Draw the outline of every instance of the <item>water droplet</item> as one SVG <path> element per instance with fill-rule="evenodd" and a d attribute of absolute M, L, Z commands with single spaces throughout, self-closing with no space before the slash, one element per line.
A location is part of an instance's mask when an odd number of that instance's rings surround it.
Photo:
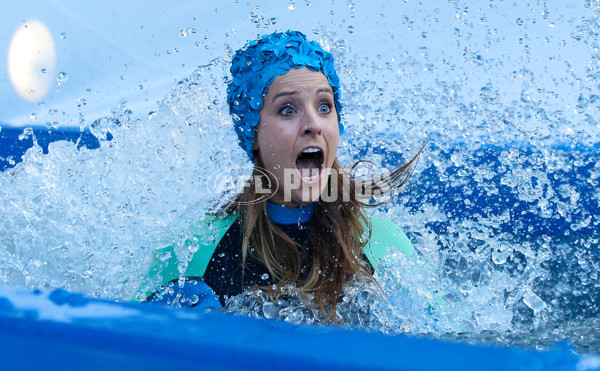
<path fill-rule="evenodd" d="M 253 10 L 250 14 L 250 19 L 252 23 L 258 24 L 260 22 L 261 18 L 262 17 L 255 12 Z"/>
<path fill-rule="evenodd" d="M 295 10 L 296 6 L 294 2 L 292 1 L 291 0 L 289 6 L 288 4 L 288 9 L 291 11 Z"/>
<path fill-rule="evenodd" d="M 64 32 L 60 34 L 60 38 L 62 39 L 66 39 L 67 37 L 66 32 L 65 34 Z"/>
<path fill-rule="evenodd" d="M 542 11 L 542 15 L 544 19 L 547 19 L 550 13 L 547 9 L 545 9 Z"/>
<path fill-rule="evenodd" d="M 40 70 L 42 71 L 41 72 L 44 74 L 46 73 L 46 69 L 44 68 Z"/>
<path fill-rule="evenodd" d="M 275 25 L 277 23 L 278 19 L 277 17 L 271 17 L 273 18 L 269 18 L 266 22 L 267 25 Z"/>
<path fill-rule="evenodd" d="M 68 77 L 66 73 L 64 72 L 60 72 L 58 75 L 56 81 L 57 79 L 58 85 L 59 87 L 63 85 L 68 79 Z"/>
<path fill-rule="evenodd" d="M 163 252 L 158 254 L 157 257 L 159 260 L 164 262 L 170 259 L 172 256 L 171 252 L 170 252 L 166 251 L 168 252 Z"/>
<path fill-rule="evenodd" d="M 309 0 L 305 0 L 305 3 L 307 7 L 310 7 L 311 6 L 311 2 Z"/>
<path fill-rule="evenodd" d="M 263 304 L 262 307 L 265 318 L 270 319 L 275 318 L 278 314 L 279 308 L 272 302 L 268 301 Z"/>
<path fill-rule="evenodd" d="M 179 34 L 180 37 L 186 37 L 192 34 L 193 34 L 197 33 L 196 29 L 195 29 L 192 27 L 187 27 L 189 28 L 182 29 Z"/>
<path fill-rule="evenodd" d="M 354 26 L 348 26 L 348 32 L 351 34 L 355 33 L 354 32 Z"/>
<path fill-rule="evenodd" d="M 18 137 L 19 140 L 23 140 L 28 138 L 33 135 L 33 129 L 31 128 L 25 128 L 21 134 Z"/>
<path fill-rule="evenodd" d="M 523 297 L 523 302 L 537 314 L 537 313 L 546 308 L 546 303 L 538 296 L 533 292 L 532 291 L 528 291 Z"/>
<path fill-rule="evenodd" d="M 516 23 L 518 26 L 522 26 L 524 22 L 523 21 L 521 18 L 517 18 Z"/>
<path fill-rule="evenodd" d="M 31 120 L 36 120 L 37 118 L 37 117 L 36 113 L 31 113 L 29 117 Z"/>
<path fill-rule="evenodd" d="M 491 104 L 497 104 L 499 99 L 499 93 L 490 82 L 480 89 L 480 98 L 484 103 Z"/>
<path fill-rule="evenodd" d="M 52 122 L 46 122 L 45 126 L 49 129 L 58 129 L 59 127 L 59 123 L 56 121 Z"/>
<path fill-rule="evenodd" d="M 280 169 L 281 165 L 280 167 L 280 164 L 276 164 L 275 166 L 274 164 L 274 170 L 276 170 Z"/>
<path fill-rule="evenodd" d="M 508 246 L 504 245 L 502 245 L 492 252 L 492 259 L 495 264 L 501 265 L 505 263 L 506 263 L 507 259 L 510 254 L 511 250 Z"/>
<path fill-rule="evenodd" d="M 269 278 L 269 274 L 265 273 L 261 276 L 262 281 L 263 280 L 268 280 Z"/>

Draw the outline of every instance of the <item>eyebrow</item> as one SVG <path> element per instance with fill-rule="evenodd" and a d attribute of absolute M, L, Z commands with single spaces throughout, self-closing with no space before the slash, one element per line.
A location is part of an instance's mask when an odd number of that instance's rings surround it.
<path fill-rule="evenodd" d="M 292 91 L 284 91 L 277 94 L 271 99 L 271 102 L 273 102 L 279 98 L 281 97 L 294 95 L 298 94 L 298 91 L 294 90 Z M 331 87 L 327 87 L 327 88 L 324 87 L 319 89 L 316 92 L 316 94 L 327 93 L 334 95 Z"/>

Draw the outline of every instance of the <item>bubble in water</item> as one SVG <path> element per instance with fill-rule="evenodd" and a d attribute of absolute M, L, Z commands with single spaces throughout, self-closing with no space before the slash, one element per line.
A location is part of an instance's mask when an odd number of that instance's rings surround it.
<path fill-rule="evenodd" d="M 287 8 L 291 11 L 295 10 L 296 6 L 294 1 L 290 1 L 290 2 Z"/>
<path fill-rule="evenodd" d="M 66 39 L 67 37 L 66 33 L 62 32 L 60 35 L 61 40 L 62 39 Z"/>
<path fill-rule="evenodd" d="M 353 34 L 355 30 L 354 26 L 351 25 L 350 27 L 349 25 L 347 29 L 348 33 Z"/>
<path fill-rule="evenodd" d="M 521 18 L 517 18 L 516 23 L 518 26 L 522 26 L 524 23 L 522 19 Z"/>
<path fill-rule="evenodd" d="M 278 19 L 277 17 L 272 17 L 268 19 L 267 18 L 266 25 L 275 25 L 277 23 Z"/>
<path fill-rule="evenodd" d="M 268 280 L 269 278 L 269 274 L 265 273 L 261 276 L 262 281 L 263 280 Z"/>

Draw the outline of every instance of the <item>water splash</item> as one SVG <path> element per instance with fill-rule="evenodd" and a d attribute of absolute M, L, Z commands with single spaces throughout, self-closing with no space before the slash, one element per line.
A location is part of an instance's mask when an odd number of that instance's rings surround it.
<path fill-rule="evenodd" d="M 388 168 L 408 158 L 428 139 L 432 140 L 407 188 L 374 213 L 403 225 L 418 251 L 418 258 L 413 260 L 392 254 L 376 275 L 381 291 L 369 284 L 350 284 L 340 305 L 338 321 L 344 325 L 391 333 L 405 332 L 544 348 L 567 336 L 583 351 L 600 352 L 598 325 L 600 288 L 598 282 L 600 179 L 598 87 L 600 83 L 600 56 L 598 52 L 598 5 L 585 1 L 584 16 L 571 23 L 554 16 L 560 12 L 539 3 L 533 15 L 518 14 L 507 18 L 510 32 L 502 30 L 493 14 L 469 8 L 466 1 L 451 1 L 448 6 L 457 25 L 442 35 L 452 47 L 439 52 L 440 32 L 434 27 L 422 31 L 411 13 L 404 24 L 420 43 L 411 53 L 400 48 L 382 48 L 380 53 L 363 53 L 343 37 L 356 37 L 365 30 L 358 24 L 345 24 L 334 32 L 323 26 L 312 29 L 322 45 L 334 54 L 343 86 L 345 111 L 343 119 L 349 136 L 342 137 L 339 156 L 344 166 L 362 158 Z M 109 115 L 86 125 L 101 142 L 99 150 L 79 149 L 69 142 L 53 142 L 47 155 L 35 144 L 20 164 L 0 174 L 0 282 L 21 287 L 64 288 L 94 296 L 129 299 L 144 273 L 152 250 L 175 242 L 178 257 L 190 256 L 184 244 L 191 228 L 216 202 L 205 190 L 204 177 L 247 161 L 235 142 L 223 97 L 229 66 L 226 58 L 217 58 L 174 86 L 170 94 L 143 120 L 136 120 L 124 101 Z M 290 288 L 288 297 L 272 303 L 261 292 L 249 292 L 231 299 L 228 311 L 301 323 L 318 323 L 321 314 L 309 309 Z M 536 45 L 524 35 L 539 26 L 569 31 L 563 37 L 550 34 Z M 585 60 L 579 65 L 543 51 L 577 49 Z M 502 52 L 506 38 L 515 41 L 510 53 Z M 250 22 L 260 24 L 264 18 L 254 12 Z M 531 66 L 547 62 L 547 70 Z M 342 4 L 355 11 L 353 2 Z"/>
<path fill-rule="evenodd" d="M 22 162 L 0 174 L 1 210 L 5 217 L 0 225 L 0 258 L 1 264 L 0 279 L 3 283 L 21 287 L 62 288 L 95 296 L 126 299 L 130 298 L 144 272 L 150 251 L 170 240 L 177 241 L 185 239 L 191 225 L 201 218 L 213 202 L 206 191 L 201 169 L 212 168 L 214 173 L 230 157 L 238 163 L 245 161 L 243 157 L 230 154 L 224 139 L 220 151 L 208 150 L 204 144 L 213 133 L 221 131 L 220 139 L 230 137 L 229 118 L 223 105 L 207 98 L 206 92 L 212 86 L 221 90 L 222 76 L 215 77 L 216 70 L 204 76 L 200 68 L 195 75 L 179 83 L 170 96 L 164 99 L 157 113 L 147 122 L 133 120 L 125 102 L 113 110 L 112 114 L 92 123 L 89 130 L 101 141 L 97 150 L 79 149 L 71 142 L 52 142 L 46 155 L 37 144 L 25 154 Z M 206 91 L 196 90 L 202 78 L 214 78 L 204 86 Z M 33 135 L 32 131 L 24 130 L 23 137 Z"/>

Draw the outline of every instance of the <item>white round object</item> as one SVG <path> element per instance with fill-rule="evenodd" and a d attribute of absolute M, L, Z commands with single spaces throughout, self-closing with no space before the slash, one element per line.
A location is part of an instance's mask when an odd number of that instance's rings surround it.
<path fill-rule="evenodd" d="M 45 97 L 53 84 L 56 65 L 56 51 L 54 42 L 51 34 L 47 27 L 42 23 L 33 19 L 22 24 L 16 31 L 10 43 L 8 54 L 8 73 L 12 84 L 17 94 L 25 100 L 32 102 L 39 101 Z"/>

